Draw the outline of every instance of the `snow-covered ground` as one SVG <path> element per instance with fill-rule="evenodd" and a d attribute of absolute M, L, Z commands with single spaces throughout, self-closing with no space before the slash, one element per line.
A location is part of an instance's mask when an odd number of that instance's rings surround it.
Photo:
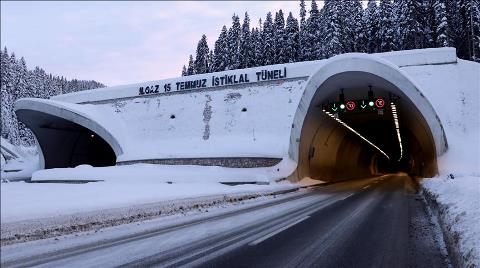
<path fill-rule="evenodd" d="M 287 158 L 276 165 L 271 167 L 253 168 L 231 168 L 215 166 L 175 165 L 143 164 L 136 164 L 120 166 L 98 167 L 92 167 L 88 165 L 81 165 L 75 168 L 60 168 L 41 170 L 35 172 L 32 177 L 32 181 L 50 181 L 54 180 L 61 181 L 80 181 L 84 180 L 89 181 L 99 181 L 126 182 L 135 183 L 139 181 L 165 182 L 190 182 L 197 183 L 204 182 L 208 183 L 213 182 L 238 182 L 242 183 L 249 182 L 269 182 L 275 178 L 279 179 L 287 176 L 294 171 L 296 164 Z M 287 175 L 282 173 L 288 171 Z M 282 170 L 283 172 L 277 171 Z"/>
<path fill-rule="evenodd" d="M 447 175 L 422 180 L 422 185 L 427 198 L 435 209 L 439 217 L 451 249 L 459 261 L 462 267 L 480 267 L 480 174 L 474 174 L 475 176 L 453 174 L 453 179 Z"/>
<path fill-rule="evenodd" d="M 23 147 L 15 146 L 11 144 L 5 139 L 1 138 L 0 144 L 1 150 L 1 154 L 0 177 L 2 180 L 6 180 L 10 181 L 27 179 L 31 177 L 33 172 L 39 169 L 39 157 L 38 152 L 36 147 Z"/>
<path fill-rule="evenodd" d="M 52 232 L 59 233 L 70 232 L 78 226 L 110 226 L 162 215 L 183 212 L 196 207 L 208 207 L 214 204 L 228 203 L 251 198 L 257 198 L 296 189 L 301 186 L 285 181 L 277 183 L 270 178 L 278 177 L 278 170 L 292 170 L 296 167 L 288 158 L 273 167 L 261 168 L 229 168 L 214 166 L 192 166 L 140 164 L 106 167 L 94 167 L 83 165 L 73 168 L 66 168 L 39 170 L 33 173 L 31 181 L 39 183 L 13 182 L 5 182 L 1 184 L 1 203 L 2 243 L 14 237 L 20 237 L 21 241 L 29 240 L 33 236 L 38 238 L 38 233 L 42 233 L 41 237 L 48 237 Z M 28 177 L 38 168 L 38 155 L 28 154 L 11 160 L 6 165 L 2 165 L 2 179 L 13 179 L 9 173 L 17 175 L 21 173 Z M 219 183 L 224 181 L 246 183 L 261 183 L 231 186 Z M 8 169 L 23 170 L 19 172 L 4 172 Z M 49 183 L 49 181 L 72 182 L 70 183 Z M 87 183 L 77 183 L 80 181 L 95 181 Z"/>
<path fill-rule="evenodd" d="M 113 181 L 95 182 L 83 184 L 33 183 L 16 182 L 12 183 L 3 183 L 1 189 L 1 222 L 4 223 L 73 214 L 78 212 L 99 211 L 106 209 L 125 207 L 170 200 L 178 200 L 188 198 L 206 197 L 216 195 L 240 193 L 250 194 L 259 192 L 278 191 L 297 187 L 297 185 L 286 182 L 267 185 L 244 185 L 230 186 L 217 183 L 187 183 L 177 182 L 170 184 L 160 180 L 144 180 L 136 178 Z"/>
<path fill-rule="evenodd" d="M 134 178 L 120 178 L 122 179 L 85 183 L 29 183 L 21 182 L 1 183 L 1 235 L 2 243 L 18 242 L 44 238 L 84 230 L 90 230 L 148 219 L 166 215 L 171 215 L 187 212 L 191 210 L 208 210 L 211 206 L 225 205 L 255 198 L 269 198 L 279 194 L 296 190 L 301 186 L 288 182 L 272 183 L 263 185 L 249 184 L 230 186 L 215 182 L 177 182 L 169 183 L 161 180 Z"/>

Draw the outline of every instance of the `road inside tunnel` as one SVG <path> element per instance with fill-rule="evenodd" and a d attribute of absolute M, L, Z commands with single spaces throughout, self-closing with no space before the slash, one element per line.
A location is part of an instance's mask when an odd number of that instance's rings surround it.
<path fill-rule="evenodd" d="M 436 152 L 435 143 L 433 136 L 424 116 L 412 101 L 398 88 L 384 79 L 372 74 L 357 72 L 347 72 L 332 76 L 319 87 L 312 100 L 303 122 L 299 148 L 299 160 L 296 174 L 299 179 L 306 177 L 326 181 L 335 181 L 365 177 L 394 172 L 404 172 L 415 177 L 431 177 L 437 173 Z M 381 102 L 379 106 L 377 100 Z"/>

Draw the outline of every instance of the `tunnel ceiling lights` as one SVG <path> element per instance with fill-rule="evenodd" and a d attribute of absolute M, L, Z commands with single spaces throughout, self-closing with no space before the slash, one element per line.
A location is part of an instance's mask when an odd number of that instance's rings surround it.
<path fill-rule="evenodd" d="M 399 123 L 397 111 L 396 105 L 392 102 L 390 103 L 391 107 L 392 113 L 396 131 L 399 144 L 400 152 L 400 156 L 398 160 L 399 161 L 402 159 L 403 155 L 403 149 L 401 137 Z"/>
<path fill-rule="evenodd" d="M 323 110 L 324 113 L 338 122 L 345 127 L 358 136 L 372 146 L 390 160 L 390 157 L 382 150 L 377 146 L 370 141 L 364 137 L 359 133 L 349 126 L 335 115 L 325 110 Z"/>

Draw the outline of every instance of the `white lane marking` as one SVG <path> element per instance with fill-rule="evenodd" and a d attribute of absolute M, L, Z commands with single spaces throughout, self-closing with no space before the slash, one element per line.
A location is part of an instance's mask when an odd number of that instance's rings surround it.
<path fill-rule="evenodd" d="M 368 188 L 372 185 L 368 185 L 362 188 L 363 190 Z"/>
<path fill-rule="evenodd" d="M 248 244 L 250 246 L 254 246 L 266 240 L 283 231 L 305 220 L 309 218 L 311 216 L 306 216 L 302 218 L 301 218 L 294 222 L 277 230 L 262 237 L 256 240 L 255 240 Z"/>
<path fill-rule="evenodd" d="M 345 197 L 341 199 L 342 201 L 352 196 L 353 195 L 355 194 L 352 193 L 350 194 Z"/>

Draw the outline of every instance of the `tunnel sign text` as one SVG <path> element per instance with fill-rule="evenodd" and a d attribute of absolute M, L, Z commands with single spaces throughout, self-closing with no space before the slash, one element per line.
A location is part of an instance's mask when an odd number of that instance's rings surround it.
<path fill-rule="evenodd" d="M 138 89 L 138 95 L 143 95 L 158 94 L 181 91 L 209 88 L 232 85 L 275 80 L 287 78 L 287 67 L 276 69 L 268 69 L 252 72 L 238 73 L 238 70 L 235 74 L 213 75 L 209 78 L 204 78 L 192 80 L 185 80 L 169 82 L 162 84 L 156 84 L 140 86 Z"/>

